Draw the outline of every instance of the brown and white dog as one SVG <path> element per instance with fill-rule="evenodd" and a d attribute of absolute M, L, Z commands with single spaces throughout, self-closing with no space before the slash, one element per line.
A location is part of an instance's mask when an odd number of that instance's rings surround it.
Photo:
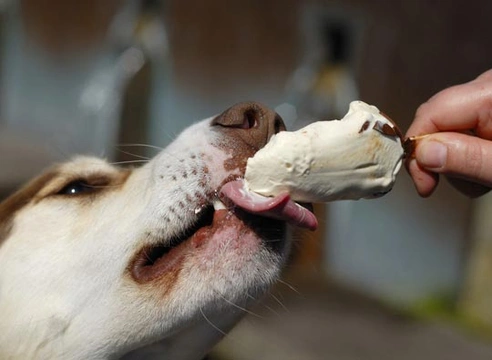
<path fill-rule="evenodd" d="M 234 195 L 228 196 L 227 209 L 220 200 L 221 189 L 226 184 L 243 176 L 247 159 L 264 146 L 272 135 L 285 127 L 277 114 L 256 103 L 237 104 L 217 117 L 205 120 L 188 128 L 175 141 L 152 160 L 139 169 L 121 169 L 95 158 L 81 157 L 67 163 L 55 166 L 0 204 L 0 359 L 117 359 L 134 352 L 159 341 L 162 359 L 200 359 L 244 314 L 244 310 L 263 294 L 278 274 L 290 248 L 283 234 L 286 221 L 303 226 L 303 213 L 296 213 L 298 206 L 284 197 L 273 204 L 240 208 L 234 205 Z"/>

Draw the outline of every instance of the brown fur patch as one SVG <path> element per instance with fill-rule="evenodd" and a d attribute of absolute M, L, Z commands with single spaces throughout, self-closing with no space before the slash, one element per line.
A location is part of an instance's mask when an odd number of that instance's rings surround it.
<path fill-rule="evenodd" d="M 23 187 L 5 200 L 0 205 L 0 246 L 10 233 L 12 226 L 12 220 L 16 212 L 17 212 L 29 203 L 38 193 L 42 189 L 54 178 L 58 175 L 58 167 L 54 167 L 28 183 Z"/>
<path fill-rule="evenodd" d="M 12 229 L 14 216 L 18 211 L 31 202 L 37 202 L 42 200 L 47 197 L 54 195 L 72 181 L 79 179 L 85 180 L 97 190 L 97 193 L 109 191 L 119 188 L 125 183 L 132 171 L 129 169 L 123 169 L 107 175 L 103 172 L 94 172 L 85 174 L 65 173 L 64 169 L 64 165 L 57 165 L 31 181 L 0 204 L 0 247 L 3 242 L 10 234 Z M 84 194 L 80 195 L 57 195 L 62 196 L 82 199 Z M 58 177 L 62 180 L 56 185 Z M 89 192 L 90 197 L 95 195 Z"/>
<path fill-rule="evenodd" d="M 123 169 L 110 173 L 98 172 L 83 174 L 72 174 L 68 173 L 64 174 L 60 174 L 60 181 L 54 181 L 53 185 L 40 192 L 33 200 L 37 202 L 43 199 L 54 195 L 62 197 L 93 200 L 95 196 L 99 197 L 102 193 L 109 192 L 122 187 L 132 172 L 130 169 Z M 85 192 L 77 194 L 60 193 L 65 187 L 78 182 L 88 185 L 86 186 L 93 190 Z"/>

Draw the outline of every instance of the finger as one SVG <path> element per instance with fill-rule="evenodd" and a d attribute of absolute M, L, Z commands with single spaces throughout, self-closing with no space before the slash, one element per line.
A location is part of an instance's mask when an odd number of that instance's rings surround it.
<path fill-rule="evenodd" d="M 477 80 L 485 80 L 487 81 L 492 80 L 492 69 L 486 71 L 477 77 Z"/>
<path fill-rule="evenodd" d="M 448 178 L 449 183 L 458 190 L 465 195 L 471 198 L 475 198 L 481 196 L 485 194 L 491 190 L 491 188 L 486 186 L 465 180 L 459 178 L 449 177 Z"/>
<path fill-rule="evenodd" d="M 434 96 L 427 102 L 420 106 L 416 113 L 414 121 L 407 132 L 407 136 L 414 136 L 433 133 L 441 131 L 463 131 L 473 129 L 478 136 L 488 139 L 492 139 L 492 73 L 487 72 L 475 80 L 468 83 L 452 87 L 444 90 Z"/>
<path fill-rule="evenodd" d="M 438 174 L 431 172 L 420 167 L 416 160 L 412 159 L 407 165 L 407 169 L 414 183 L 416 189 L 419 195 L 423 197 L 427 197 L 431 195 L 434 191 L 438 184 L 439 180 Z"/>
<path fill-rule="evenodd" d="M 421 140 L 418 144 L 415 150 L 415 158 L 419 166 L 423 169 L 433 172 L 463 179 L 489 187 L 492 187 L 492 142 L 472 136 L 456 133 L 436 133 Z"/>

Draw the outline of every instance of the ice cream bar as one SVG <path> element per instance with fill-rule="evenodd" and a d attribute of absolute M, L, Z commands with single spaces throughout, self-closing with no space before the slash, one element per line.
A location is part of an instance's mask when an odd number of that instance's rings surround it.
<path fill-rule="evenodd" d="M 261 195 L 271 197 L 287 192 L 295 202 L 326 202 L 347 199 L 354 200 L 362 198 L 372 198 L 382 196 L 392 189 L 401 166 L 404 155 L 402 135 L 398 127 L 375 107 L 360 101 L 355 101 L 350 104 L 348 113 L 340 120 L 319 121 L 293 132 L 284 131 L 274 135 L 266 146 L 248 160 L 245 175 L 245 188 Z"/>

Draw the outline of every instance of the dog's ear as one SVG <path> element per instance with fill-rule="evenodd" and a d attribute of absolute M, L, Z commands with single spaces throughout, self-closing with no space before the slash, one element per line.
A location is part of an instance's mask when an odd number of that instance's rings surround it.
<path fill-rule="evenodd" d="M 54 178 L 58 175 L 58 167 L 54 167 L 29 182 L 19 190 L 2 202 L 0 204 L 0 245 L 8 236 L 12 227 L 12 221 L 15 213 L 28 204 L 39 191 L 43 188 Z"/>

